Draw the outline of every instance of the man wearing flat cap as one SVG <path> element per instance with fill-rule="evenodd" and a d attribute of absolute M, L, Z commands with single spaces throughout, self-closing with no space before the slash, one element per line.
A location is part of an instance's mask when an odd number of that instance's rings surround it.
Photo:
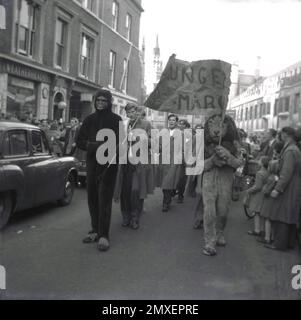
<path fill-rule="evenodd" d="M 119 122 L 122 121 L 121 117 L 112 112 L 112 96 L 110 91 L 102 89 L 97 92 L 94 97 L 94 102 L 95 112 L 91 114 L 84 120 L 79 132 L 76 143 L 77 147 L 82 150 L 87 151 L 87 183 L 88 203 L 91 220 L 92 229 L 83 240 L 84 243 L 91 243 L 98 242 L 98 250 L 105 251 L 109 249 L 109 233 L 112 208 L 112 202 L 118 168 L 117 164 L 108 163 L 101 165 L 97 162 L 96 153 L 99 146 L 105 142 L 96 141 L 97 132 L 102 129 L 111 129 L 115 133 L 116 139 L 116 151 L 118 150 L 117 146 L 119 142 Z M 117 163 L 118 157 L 115 158 Z"/>

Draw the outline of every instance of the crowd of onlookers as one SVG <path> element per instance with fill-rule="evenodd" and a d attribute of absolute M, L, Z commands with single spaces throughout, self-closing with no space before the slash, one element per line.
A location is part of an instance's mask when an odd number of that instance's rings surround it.
<path fill-rule="evenodd" d="M 76 148 L 75 142 L 78 132 L 80 125 L 79 120 L 75 117 L 71 119 L 69 123 L 64 122 L 63 119 L 56 120 L 52 120 L 44 119 L 38 120 L 36 116 L 29 117 L 19 118 L 13 114 L 6 114 L 0 113 L 0 120 L 13 121 L 21 122 L 31 124 L 37 126 L 44 131 L 46 135 L 51 147 L 53 152 L 58 156 L 70 155 L 74 155 Z"/>
<path fill-rule="evenodd" d="M 76 149 L 76 145 L 75 141 L 79 130 L 80 124 L 77 118 L 72 118 L 69 123 L 64 123 L 60 121 L 55 120 L 51 122 L 45 119 L 40 121 L 39 127 L 44 131 L 50 143 L 54 153 L 59 156 L 67 155 L 71 156 L 74 155 Z"/>
<path fill-rule="evenodd" d="M 244 200 L 244 205 L 255 215 L 254 220 L 254 228 L 247 233 L 250 235 L 258 237 L 258 242 L 263 243 L 266 247 L 271 249 L 286 250 L 294 247 L 297 236 L 297 230 L 300 230 L 301 206 L 301 130 L 297 130 L 291 127 L 284 127 L 279 132 L 270 128 L 260 140 L 254 136 L 247 140 L 247 133 L 243 134 L 242 144 L 246 147 L 247 159 L 244 170 L 248 175 L 248 163 L 257 163 L 258 167 L 254 184 L 246 190 L 246 194 Z"/>

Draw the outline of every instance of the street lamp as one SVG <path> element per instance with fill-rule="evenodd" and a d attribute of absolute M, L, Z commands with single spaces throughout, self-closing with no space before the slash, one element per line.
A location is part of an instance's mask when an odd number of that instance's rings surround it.
<path fill-rule="evenodd" d="M 61 111 L 62 110 L 66 109 L 67 105 L 65 101 L 61 101 L 58 103 L 58 107 Z"/>

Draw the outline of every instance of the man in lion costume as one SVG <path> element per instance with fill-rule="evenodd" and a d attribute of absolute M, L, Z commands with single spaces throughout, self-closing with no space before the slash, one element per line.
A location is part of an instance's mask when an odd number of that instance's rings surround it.
<path fill-rule="evenodd" d="M 204 209 L 204 230 L 205 246 L 202 252 L 206 255 L 212 256 L 217 255 L 216 246 L 226 246 L 226 241 L 224 235 L 224 230 L 226 225 L 229 208 L 231 200 L 233 177 L 234 171 L 242 164 L 242 160 L 239 156 L 238 132 L 235 124 L 231 116 L 225 115 L 223 125 L 221 125 L 222 117 L 219 115 L 213 115 L 205 122 L 204 133 L 205 148 L 204 151 L 204 171 L 202 175 L 202 194 Z M 221 144 L 220 137 L 222 135 Z"/>

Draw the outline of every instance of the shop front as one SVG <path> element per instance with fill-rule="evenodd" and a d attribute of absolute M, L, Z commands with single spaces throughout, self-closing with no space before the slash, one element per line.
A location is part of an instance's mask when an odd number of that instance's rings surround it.
<path fill-rule="evenodd" d="M 8 78 L 7 93 L 6 110 L 6 114 L 14 118 L 24 121 L 31 120 L 35 117 L 37 117 L 37 113 L 38 109 L 37 100 L 38 84 L 35 82 L 14 77 L 9 75 Z"/>
<path fill-rule="evenodd" d="M 49 99 L 49 95 L 51 79 L 50 75 L 45 72 L 26 66 L 16 62 L 12 62 L 4 59 L 0 59 L 0 113 L 7 119 L 30 122 L 35 118 L 39 119 L 48 118 Z"/>

